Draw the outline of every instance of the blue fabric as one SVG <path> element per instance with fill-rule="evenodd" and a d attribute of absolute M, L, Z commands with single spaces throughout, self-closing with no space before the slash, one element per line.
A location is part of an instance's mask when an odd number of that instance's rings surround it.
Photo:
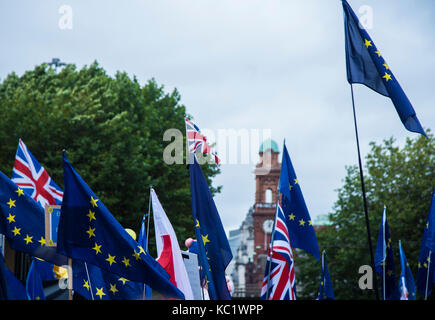
<path fill-rule="evenodd" d="M 412 271 L 409 265 L 400 241 L 399 242 L 399 247 L 401 266 L 401 273 L 399 281 L 399 287 L 401 294 L 401 299 L 416 300 L 416 292 L 414 278 L 412 274 Z"/>
<path fill-rule="evenodd" d="M 5 264 L 4 257 L 0 251 L 0 300 L 28 300 L 27 294 L 25 288 L 22 283 L 18 280 L 8 268 Z"/>
<path fill-rule="evenodd" d="M 141 227 L 139 235 L 138 240 L 139 245 L 143 248 L 148 255 L 149 253 L 148 246 L 148 242 L 146 234 L 146 229 L 145 224 L 147 215 L 149 218 L 149 213 L 145 215 L 144 216 L 142 220 Z M 150 286 L 146 285 L 144 285 L 145 297 L 148 299 L 152 299 L 152 290 Z"/>
<path fill-rule="evenodd" d="M 318 260 L 320 260 L 320 254 L 314 227 L 303 196 L 302 191 L 285 144 L 284 143 L 282 159 L 280 181 L 280 189 L 279 191 L 282 195 L 282 208 L 286 217 L 286 221 L 289 232 L 290 242 L 292 248 L 299 248 L 304 250 L 313 255 Z"/>
<path fill-rule="evenodd" d="M 147 284 L 165 296 L 184 299 L 184 294 L 170 282 L 168 274 L 158 262 L 147 254 L 143 248 L 130 236 L 88 186 L 74 169 L 64 154 L 63 160 L 64 168 L 64 183 L 65 187 L 58 231 L 58 239 L 57 248 L 58 252 L 74 259 L 81 260 L 95 265 L 108 272 L 113 273 L 130 280 Z"/>
<path fill-rule="evenodd" d="M 45 300 L 45 296 L 43 287 L 42 282 L 41 276 L 36 266 L 35 261 L 34 259 L 28 272 L 26 284 L 26 290 L 29 300 Z"/>
<path fill-rule="evenodd" d="M 430 297 L 432 292 L 432 287 L 435 281 L 435 250 L 433 250 L 433 240 L 435 225 L 435 188 L 433 192 L 428 218 L 426 222 L 423 236 L 421 246 L 418 262 L 417 281 L 417 289 L 419 293 L 424 294 L 426 293 L 426 285 L 427 287 L 427 293 Z"/>
<path fill-rule="evenodd" d="M 319 300 L 334 300 L 335 298 L 332 283 L 329 272 L 325 253 L 323 253 L 323 261 L 320 286 L 319 290 L 318 299 Z"/>
<path fill-rule="evenodd" d="M 190 182 L 192 201 L 192 212 L 198 246 L 198 260 L 201 265 L 201 269 L 205 274 L 208 292 L 211 300 L 223 300 L 232 299 L 228 290 L 225 275 L 225 270 L 232 258 L 232 253 L 221 221 L 204 175 L 194 155 L 193 164 L 189 165 L 190 173 Z"/>
<path fill-rule="evenodd" d="M 25 193 L 5 175 L 0 172 L 0 233 L 4 234 L 8 240 L 11 247 L 17 251 L 21 251 L 40 258 L 48 262 L 59 265 L 63 265 L 67 264 L 67 258 L 57 253 L 56 248 L 46 246 L 45 239 L 45 235 L 44 212 L 41 206 Z"/>
<path fill-rule="evenodd" d="M 363 84 L 375 91 L 391 99 L 402 122 L 406 129 L 410 131 L 419 133 L 426 136 L 413 107 L 379 51 L 376 47 L 365 29 L 359 27 L 359 20 L 346 0 L 342 0 L 344 13 L 346 61 L 347 79 L 350 84 L 355 83 Z"/>
<path fill-rule="evenodd" d="M 386 208 L 384 207 L 382 220 L 378 235 L 377 245 L 375 253 L 375 264 L 376 272 L 381 275 L 382 294 L 383 300 L 399 300 L 399 292 L 397 288 L 397 284 L 396 280 L 394 264 L 394 254 L 388 223 L 386 216 Z"/>

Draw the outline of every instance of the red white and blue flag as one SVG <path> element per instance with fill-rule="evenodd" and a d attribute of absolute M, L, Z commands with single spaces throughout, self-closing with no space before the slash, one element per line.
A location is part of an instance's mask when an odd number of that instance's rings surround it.
<path fill-rule="evenodd" d="M 26 194 L 30 196 L 44 208 L 47 205 L 57 205 L 62 203 L 63 191 L 51 178 L 47 172 L 36 159 L 20 138 L 17 151 L 11 180 L 23 190 Z"/>
<path fill-rule="evenodd" d="M 275 226 L 273 233 L 273 240 L 269 249 L 261 295 L 261 300 L 296 300 L 294 260 L 287 227 L 286 223 L 286 219 L 280 204 L 278 204 L 277 207 Z M 270 253 L 272 248 L 272 256 Z"/>
<path fill-rule="evenodd" d="M 205 136 L 201 132 L 198 126 L 191 120 L 185 118 L 187 142 L 190 154 L 195 153 L 198 151 L 205 154 L 209 154 L 213 156 L 217 165 L 220 161 L 214 150 L 209 144 Z"/>

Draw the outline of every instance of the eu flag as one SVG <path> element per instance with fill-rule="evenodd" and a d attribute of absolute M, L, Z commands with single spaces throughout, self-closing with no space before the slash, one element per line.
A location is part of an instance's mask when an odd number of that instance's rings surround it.
<path fill-rule="evenodd" d="M 81 295 L 84 298 L 88 300 L 143 300 L 143 284 L 131 281 L 118 275 L 107 272 L 96 266 L 79 260 L 73 260 L 72 264 L 73 274 L 73 285 L 74 291 Z"/>
<path fill-rule="evenodd" d="M 0 250 L 0 300 L 28 300 L 25 288 L 22 283 L 18 280 L 8 268 L 5 264 L 3 255 Z"/>
<path fill-rule="evenodd" d="M 407 260 L 403 248 L 399 239 L 399 247 L 401 266 L 401 273 L 399 282 L 400 296 L 400 300 L 416 300 L 416 295 L 415 284 L 411 269 Z"/>
<path fill-rule="evenodd" d="M 435 249 L 434 245 L 435 223 L 435 190 L 434 188 L 428 217 L 426 222 L 422 240 L 420 252 L 418 261 L 417 282 L 417 289 L 419 293 L 424 294 L 426 298 L 431 295 L 432 291 L 432 287 L 435 281 Z"/>
<path fill-rule="evenodd" d="M 154 289 L 166 296 L 183 299 L 184 295 L 169 281 L 169 276 L 156 260 L 149 256 L 145 251 L 125 230 L 111 214 L 101 201 L 92 191 L 72 166 L 64 154 L 63 158 L 64 176 L 64 193 L 58 230 L 57 251 L 67 256 L 93 264 L 110 273 L 116 274 L 129 280 L 148 284 Z"/>
<path fill-rule="evenodd" d="M 189 165 L 190 173 L 190 182 L 192 201 L 192 211 L 199 252 L 199 260 L 201 267 L 205 274 L 208 292 L 211 300 L 222 300 L 231 299 L 227 286 L 225 275 L 225 270 L 232 258 L 231 250 L 224 229 L 204 175 L 197 161 L 196 156 L 193 155 L 194 161 Z"/>
<path fill-rule="evenodd" d="M 290 241 L 292 248 L 299 248 L 304 250 L 313 255 L 318 260 L 320 260 L 320 255 L 314 227 L 303 196 L 302 191 L 285 144 L 284 143 L 283 151 L 279 189 L 279 191 L 282 195 L 282 208 L 286 216 L 286 221 L 289 232 Z"/>
<path fill-rule="evenodd" d="M 326 255 L 325 251 L 323 251 L 322 256 L 322 266 L 321 279 L 318 297 L 318 300 L 335 300 L 332 283 L 330 276 L 326 259 Z"/>
<path fill-rule="evenodd" d="M 21 251 L 40 258 L 48 262 L 58 265 L 66 265 L 68 261 L 66 257 L 57 253 L 55 247 L 48 246 L 45 235 L 44 213 L 43 208 L 6 176 L 0 172 L 0 233 L 5 235 L 11 247 L 17 251 Z"/>
<path fill-rule="evenodd" d="M 365 29 L 360 26 L 359 20 L 346 0 L 342 0 L 344 13 L 345 31 L 345 40 L 347 79 L 350 84 L 355 83 L 363 84 L 382 95 L 389 97 L 392 101 L 401 120 L 406 129 L 410 131 L 426 135 L 417 117 L 414 109 L 385 60 Z"/>
<path fill-rule="evenodd" d="M 28 272 L 26 283 L 26 291 L 29 298 L 29 300 L 45 300 L 45 296 L 43 287 L 42 282 L 41 276 L 37 267 L 34 258 L 31 265 L 31 266 Z"/>
<path fill-rule="evenodd" d="M 378 235 L 377 245 L 375 253 L 375 264 L 376 272 L 381 275 L 382 281 L 382 292 L 383 300 L 399 300 L 398 292 L 396 284 L 393 251 L 391 236 L 390 235 L 388 223 L 386 215 L 386 208 L 384 205 L 382 220 Z"/>

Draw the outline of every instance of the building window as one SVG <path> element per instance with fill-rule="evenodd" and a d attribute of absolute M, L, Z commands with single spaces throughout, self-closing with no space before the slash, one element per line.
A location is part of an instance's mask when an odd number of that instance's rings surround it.
<path fill-rule="evenodd" d="M 273 194 L 271 189 L 267 189 L 265 192 L 265 202 L 268 203 L 272 203 L 273 201 Z"/>

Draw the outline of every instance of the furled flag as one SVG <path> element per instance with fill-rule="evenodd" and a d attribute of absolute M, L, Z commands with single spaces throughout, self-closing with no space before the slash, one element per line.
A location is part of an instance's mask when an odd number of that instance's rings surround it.
<path fill-rule="evenodd" d="M 64 176 L 64 183 L 65 187 L 58 230 L 57 251 L 73 259 L 81 260 L 97 266 L 102 269 L 130 280 L 147 284 L 165 296 L 183 299 L 183 295 L 169 280 L 169 276 L 156 260 L 149 256 L 127 232 L 112 215 L 102 202 L 93 192 L 71 165 L 64 152 L 63 158 Z"/>
<path fill-rule="evenodd" d="M 282 159 L 279 191 L 282 195 L 282 208 L 286 218 L 287 227 L 289 231 L 290 241 L 292 248 L 299 248 L 304 250 L 313 255 L 318 260 L 320 260 L 320 254 L 314 227 L 303 196 L 302 191 L 285 144 L 284 145 Z"/>
<path fill-rule="evenodd" d="M 78 260 L 74 259 L 72 263 L 73 277 L 73 289 L 84 298 L 88 300 L 143 300 L 143 284 L 141 283 L 131 281 L 127 279 L 103 270 L 97 266 Z"/>
<path fill-rule="evenodd" d="M 319 292 L 317 300 L 335 300 L 332 283 L 329 272 L 326 259 L 326 253 L 327 252 L 323 251 L 322 256 L 322 268 L 320 284 Z"/>
<path fill-rule="evenodd" d="M 276 213 L 274 228 L 271 239 L 265 270 L 265 274 L 262 286 L 261 295 L 261 300 L 296 300 L 295 274 L 293 253 L 291 247 L 289 234 L 284 213 L 279 203 L 278 202 Z"/>
<path fill-rule="evenodd" d="M 358 18 L 346 0 L 342 0 L 344 14 L 346 59 L 347 79 L 350 84 L 355 83 L 363 84 L 380 94 L 390 98 L 391 99 L 402 122 L 406 129 L 410 131 L 419 133 L 426 136 L 425 132 L 420 123 L 417 117 L 414 109 L 380 52 L 376 47 L 366 30 L 361 25 Z"/>
<path fill-rule="evenodd" d="M 145 223 L 146 221 L 146 217 L 149 217 L 149 213 L 148 213 L 144 215 L 142 220 L 141 225 L 140 231 L 138 239 L 138 244 L 145 250 L 146 254 L 149 254 L 148 246 L 148 242 Z M 145 284 L 143 284 L 143 299 L 151 299 L 152 297 L 152 288 Z"/>
<path fill-rule="evenodd" d="M 195 229 L 195 233 L 198 240 L 199 253 L 198 258 L 202 268 L 206 274 L 207 288 L 211 300 L 222 300 L 231 299 L 226 282 L 225 271 L 233 256 L 224 229 L 204 175 L 199 165 L 195 156 L 193 156 L 193 164 L 189 164 L 190 174 L 190 183 L 192 202 L 192 212 Z"/>
<path fill-rule="evenodd" d="M 26 283 L 26 290 L 29 300 L 45 300 L 45 296 L 42 281 L 41 276 L 36 266 L 34 258 L 33 259 L 32 263 L 28 272 Z"/>
<path fill-rule="evenodd" d="M 51 178 L 45 169 L 40 164 L 33 155 L 21 139 L 19 139 L 12 176 L 12 181 L 18 185 L 22 190 L 40 204 L 44 209 L 46 205 L 56 205 L 61 204 L 63 193 L 59 187 Z"/>
<path fill-rule="evenodd" d="M 397 285 L 396 281 L 394 263 L 394 256 L 392 244 L 386 214 L 386 208 L 384 205 L 382 220 L 378 235 L 377 245 L 375 253 L 375 268 L 377 273 L 381 275 L 382 283 L 382 294 L 383 300 L 399 300 L 399 293 L 397 289 Z"/>
<path fill-rule="evenodd" d="M 4 258 L 2 253 L 0 249 L 0 300 L 28 300 L 25 288 L 21 282 L 17 279 L 5 264 Z"/>
<path fill-rule="evenodd" d="M 184 262 L 175 232 L 156 194 L 154 189 L 151 189 L 151 194 L 153 213 L 154 226 L 155 232 L 157 251 L 158 256 L 157 261 L 163 266 L 170 276 L 170 280 L 184 295 L 186 300 L 193 300 L 193 294 Z"/>
<path fill-rule="evenodd" d="M 401 273 L 399 281 L 400 296 L 400 300 L 416 300 L 416 293 L 414 280 L 411 269 L 408 263 L 403 249 L 399 239 L 399 247 L 401 266 Z"/>
<path fill-rule="evenodd" d="M 435 244 L 434 240 L 435 232 L 435 188 L 433 192 L 430 208 L 428 217 L 426 222 L 422 240 L 420 252 L 418 260 L 417 283 L 417 288 L 418 292 L 425 295 L 425 298 L 431 296 L 432 291 L 432 287 L 435 282 Z"/>
<path fill-rule="evenodd" d="M 185 118 L 186 130 L 187 141 L 189 152 L 190 154 L 194 154 L 198 151 L 204 154 L 209 154 L 213 156 L 216 164 L 220 164 L 220 160 L 213 148 L 209 144 L 205 136 L 201 132 L 198 126 L 191 120 Z"/>
<path fill-rule="evenodd" d="M 42 207 L 29 196 L 19 187 L 0 171 L 0 233 L 6 236 L 11 247 L 16 250 L 21 251 L 40 258 L 48 262 L 59 265 L 63 265 L 67 264 L 67 258 L 57 253 L 55 247 L 47 246 L 47 242 L 45 237 L 44 214 Z"/>

